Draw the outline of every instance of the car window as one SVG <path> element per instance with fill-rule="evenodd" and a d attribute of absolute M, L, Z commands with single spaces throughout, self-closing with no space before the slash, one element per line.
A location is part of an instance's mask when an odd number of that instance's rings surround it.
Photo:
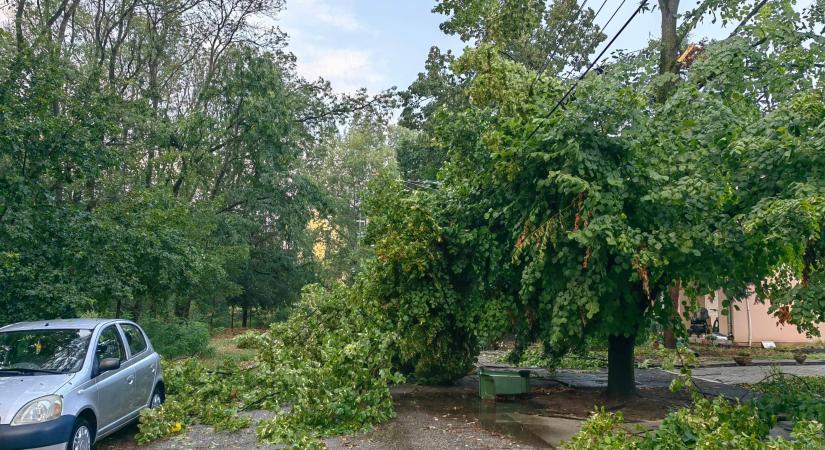
<path fill-rule="evenodd" d="M 91 330 L 77 329 L 35 330 L 0 332 L 0 370 L 20 369 L 29 370 L 41 370 L 67 373 L 80 371 L 84 361 L 92 334 Z"/>
<path fill-rule="evenodd" d="M 96 352 L 95 355 L 97 361 L 99 362 L 104 359 L 111 358 L 116 358 L 123 362 L 126 358 L 126 353 L 122 342 L 118 332 L 115 326 L 109 326 L 102 331 L 98 339 Z"/>
<path fill-rule="evenodd" d="M 127 344 L 132 355 L 138 354 L 144 351 L 147 347 L 143 334 L 136 326 L 129 324 L 121 324 L 121 327 L 126 337 Z"/>

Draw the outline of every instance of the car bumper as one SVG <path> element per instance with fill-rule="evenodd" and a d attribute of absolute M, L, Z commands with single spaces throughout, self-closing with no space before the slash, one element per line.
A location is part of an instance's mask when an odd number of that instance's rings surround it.
<path fill-rule="evenodd" d="M 64 448 L 68 440 L 75 422 L 75 416 L 66 415 L 51 421 L 37 424 L 13 426 L 9 425 L 0 425 L 0 450 L 46 449 L 49 450 L 60 448 Z"/>

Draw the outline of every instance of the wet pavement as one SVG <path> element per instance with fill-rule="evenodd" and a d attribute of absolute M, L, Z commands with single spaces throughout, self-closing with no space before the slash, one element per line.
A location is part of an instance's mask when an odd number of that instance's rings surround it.
<path fill-rule="evenodd" d="M 359 449 L 363 450 L 392 449 L 520 449 L 553 448 L 574 435 L 596 407 L 604 407 L 607 411 L 621 410 L 630 426 L 653 430 L 668 412 L 690 403 L 690 396 L 686 392 L 672 393 L 668 387 L 677 374 L 659 369 L 636 369 L 638 396 L 620 403 L 611 403 L 601 395 L 607 383 L 607 371 L 588 372 L 565 370 L 552 373 L 542 369 L 531 369 L 531 394 L 521 397 L 501 397 L 495 401 L 483 401 L 478 396 L 478 376 L 467 376 L 454 386 L 401 385 L 392 388 L 397 418 L 365 433 L 328 439 L 326 443 L 330 449 Z M 253 424 L 250 428 L 233 433 L 214 432 L 210 427 L 195 426 L 178 436 L 142 447 L 155 450 L 178 449 L 257 449 L 280 448 L 257 443 Z M 755 384 L 775 369 L 762 366 L 742 367 L 710 367 L 693 369 L 694 381 L 705 395 L 723 395 L 730 398 L 746 399 L 752 393 L 739 384 Z M 134 427 L 120 432 L 100 444 L 100 449 L 129 449 L 137 447 L 131 438 L 135 431 Z M 825 366 L 782 366 L 777 369 L 798 375 L 825 376 Z M 252 411 L 253 422 L 272 416 L 271 411 Z"/>
<path fill-rule="evenodd" d="M 712 382 L 737 385 L 746 384 L 756 384 L 763 380 L 775 370 L 794 375 L 803 376 L 825 376 L 825 365 L 787 365 L 771 366 L 762 365 L 758 366 L 730 367 L 710 367 L 693 369 L 693 374 L 694 378 Z"/>
<path fill-rule="evenodd" d="M 567 370 L 562 370 L 550 377 L 574 389 L 604 390 L 607 386 L 607 371 L 586 372 Z M 710 378 L 706 379 L 697 375 L 697 371 L 703 371 L 706 369 L 693 369 L 693 381 L 702 393 L 708 396 L 722 396 L 732 399 L 743 400 L 752 394 L 749 390 L 730 382 L 724 383 Z M 636 369 L 636 383 L 637 389 L 668 389 L 672 381 L 678 376 L 678 372 L 659 369 Z M 742 367 L 719 367 L 721 368 L 708 369 L 720 373 L 725 373 L 728 380 L 737 379 Z"/>

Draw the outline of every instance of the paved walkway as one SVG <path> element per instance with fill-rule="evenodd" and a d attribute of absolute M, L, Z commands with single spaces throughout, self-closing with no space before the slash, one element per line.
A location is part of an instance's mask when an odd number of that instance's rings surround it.
<path fill-rule="evenodd" d="M 693 369 L 693 374 L 694 378 L 711 382 L 728 384 L 733 385 L 754 384 L 758 383 L 775 370 L 795 375 L 804 376 L 821 376 L 825 377 L 825 365 L 782 365 L 778 366 L 755 366 L 733 367 L 708 367 Z"/>

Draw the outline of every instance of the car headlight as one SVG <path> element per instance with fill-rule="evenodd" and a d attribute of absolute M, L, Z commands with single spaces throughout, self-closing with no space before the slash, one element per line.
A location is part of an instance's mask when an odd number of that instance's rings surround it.
<path fill-rule="evenodd" d="M 34 400 L 28 403 L 18 411 L 11 423 L 12 426 L 40 423 L 56 419 L 62 415 L 63 401 L 62 396 L 54 395 L 49 395 Z"/>

